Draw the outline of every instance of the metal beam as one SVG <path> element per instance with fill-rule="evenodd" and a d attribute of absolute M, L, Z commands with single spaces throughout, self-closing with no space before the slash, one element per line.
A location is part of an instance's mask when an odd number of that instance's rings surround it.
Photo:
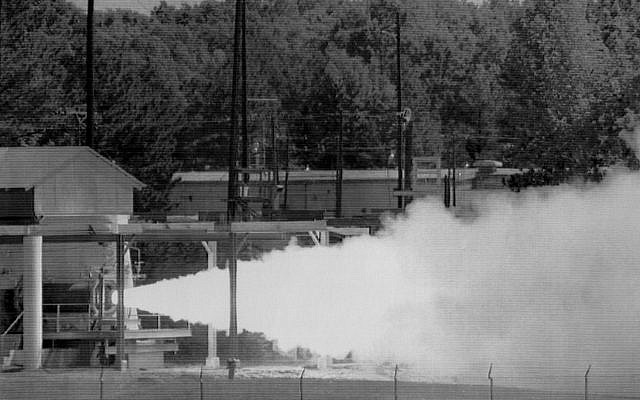
<path fill-rule="evenodd" d="M 116 242 L 121 235 L 126 241 L 218 241 L 230 239 L 230 234 L 275 234 L 302 233 L 312 231 L 323 231 L 327 229 L 327 223 L 324 219 L 314 221 L 272 221 L 250 222 L 235 222 L 228 226 L 224 226 L 214 231 L 214 223 L 188 223 L 126 224 L 118 225 L 118 232 L 112 232 L 103 227 L 91 231 L 87 224 L 85 229 L 68 229 L 68 225 L 52 225 L 0 226 L 0 244 L 20 244 L 23 236 L 42 236 L 45 242 L 61 243 L 66 242 Z"/>
<path fill-rule="evenodd" d="M 370 229 L 365 227 L 332 227 L 328 227 L 328 231 L 338 234 L 342 236 L 353 236 L 370 235 Z"/>
<path fill-rule="evenodd" d="M 118 225 L 118 233 L 123 234 L 137 234 L 157 232 L 176 231 L 186 231 L 190 232 L 194 231 L 211 232 L 215 231 L 215 224 L 210 222 L 202 223 L 188 222 L 186 223 L 140 223 L 122 224 Z"/>
<path fill-rule="evenodd" d="M 316 221 L 292 221 L 246 222 L 233 222 L 230 229 L 232 233 L 290 233 L 326 230 L 326 220 L 318 220 Z"/>

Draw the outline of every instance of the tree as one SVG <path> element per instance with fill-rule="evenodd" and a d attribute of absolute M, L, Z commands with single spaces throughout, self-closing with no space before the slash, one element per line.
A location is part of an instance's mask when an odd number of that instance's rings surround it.
<path fill-rule="evenodd" d="M 596 137 L 593 132 L 581 130 L 581 120 L 595 102 L 594 94 L 605 84 L 605 72 L 609 64 L 608 54 L 598 36 L 596 27 L 588 18 L 587 10 L 583 2 L 571 0 L 557 1 L 543 0 L 525 2 L 525 12 L 514 24 L 514 38 L 502 73 L 503 84 L 511 93 L 502 124 L 503 133 L 513 133 L 518 139 L 512 155 L 513 164 L 518 166 L 547 168 L 562 176 L 585 172 L 595 154 L 591 146 Z"/>

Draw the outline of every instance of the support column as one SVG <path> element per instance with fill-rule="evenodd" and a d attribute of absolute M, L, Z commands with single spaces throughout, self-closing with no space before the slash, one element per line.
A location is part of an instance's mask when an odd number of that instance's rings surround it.
<path fill-rule="evenodd" d="M 26 370 L 40 369 L 42 362 L 42 345 L 43 341 L 42 336 L 43 327 L 42 316 L 42 236 L 23 236 L 23 258 L 24 262 L 23 285 L 23 303 L 24 307 L 23 324 L 23 334 L 24 366 Z"/>
<path fill-rule="evenodd" d="M 208 347 L 207 356 L 205 363 L 206 367 L 215 369 L 220 367 L 219 357 L 217 357 L 217 331 L 215 327 L 212 323 L 208 323 L 208 339 L 207 343 Z M 214 271 L 217 264 L 217 242 L 204 242 L 203 240 L 202 244 L 207 253 L 207 271 Z"/>
<path fill-rule="evenodd" d="M 116 241 L 116 259 L 117 257 L 116 272 L 118 297 L 117 312 L 117 327 L 116 350 L 116 368 L 123 370 L 127 368 L 127 363 L 125 353 L 125 316 L 124 293 L 125 288 L 124 259 L 124 239 L 122 235 L 118 235 Z"/>
<path fill-rule="evenodd" d="M 324 246 L 328 246 L 329 244 L 329 231 L 327 230 L 323 230 L 325 231 L 319 231 L 319 241 L 320 245 Z"/>
<path fill-rule="evenodd" d="M 238 358 L 238 349 L 237 326 L 237 306 L 236 302 L 237 298 L 237 261 L 236 238 L 236 234 L 231 232 L 231 256 L 228 268 L 229 272 L 230 286 L 230 319 L 229 336 L 231 344 L 231 350 L 232 358 Z"/>

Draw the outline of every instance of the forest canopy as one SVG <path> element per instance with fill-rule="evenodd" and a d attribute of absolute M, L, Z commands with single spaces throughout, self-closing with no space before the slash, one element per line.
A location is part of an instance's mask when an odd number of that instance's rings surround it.
<path fill-rule="evenodd" d="M 619 137 L 620 132 L 635 129 L 640 115 L 640 3 L 630 0 L 490 0 L 481 5 L 455 0 L 353 1 L 341 0 L 247 0 L 247 74 L 252 161 L 260 162 L 271 156 L 269 136 L 274 131 L 281 163 L 286 152 L 291 166 L 327 169 L 335 167 L 337 131 L 344 130 L 344 168 L 390 168 L 396 146 L 396 13 L 400 13 L 401 41 L 402 103 L 412 109 L 414 155 L 438 155 L 446 167 L 452 146 L 456 148 L 459 167 L 480 159 L 493 159 L 513 168 L 541 168 L 563 179 L 575 176 L 589 177 L 595 169 L 618 162 L 637 167 L 637 158 Z M 227 167 L 233 49 L 234 1 L 204 1 L 198 5 L 175 7 L 162 3 L 148 15 L 125 10 L 100 11 L 95 13 L 95 149 L 118 163 L 150 186 L 136 205 L 142 211 L 166 209 L 172 174 L 178 170 L 222 169 Z M 67 2 L 51 0 L 3 1 L 0 12 L 0 145 L 77 145 L 82 137 L 77 110 L 84 106 L 86 13 Z"/>

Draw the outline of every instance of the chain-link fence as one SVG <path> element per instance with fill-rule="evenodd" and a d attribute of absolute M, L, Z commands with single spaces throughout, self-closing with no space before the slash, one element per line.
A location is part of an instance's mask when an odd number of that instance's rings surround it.
<path fill-rule="evenodd" d="M 402 365 L 349 363 L 326 366 L 294 366 L 290 365 L 254 366 L 241 365 L 231 374 L 230 366 L 214 369 L 198 366 L 187 366 L 149 370 L 81 369 L 26 371 L 0 374 L 0 399 L 7 399 L 265 399 L 391 399 L 395 400 L 414 399 L 486 399 L 535 400 L 558 399 L 562 400 L 583 399 L 597 400 L 614 399 L 638 399 L 640 395 L 640 375 L 626 374 L 609 374 L 605 371 L 592 372 L 588 370 L 583 376 L 574 375 L 496 376 L 491 372 L 488 376 L 438 377 L 430 376 L 420 369 Z"/>

